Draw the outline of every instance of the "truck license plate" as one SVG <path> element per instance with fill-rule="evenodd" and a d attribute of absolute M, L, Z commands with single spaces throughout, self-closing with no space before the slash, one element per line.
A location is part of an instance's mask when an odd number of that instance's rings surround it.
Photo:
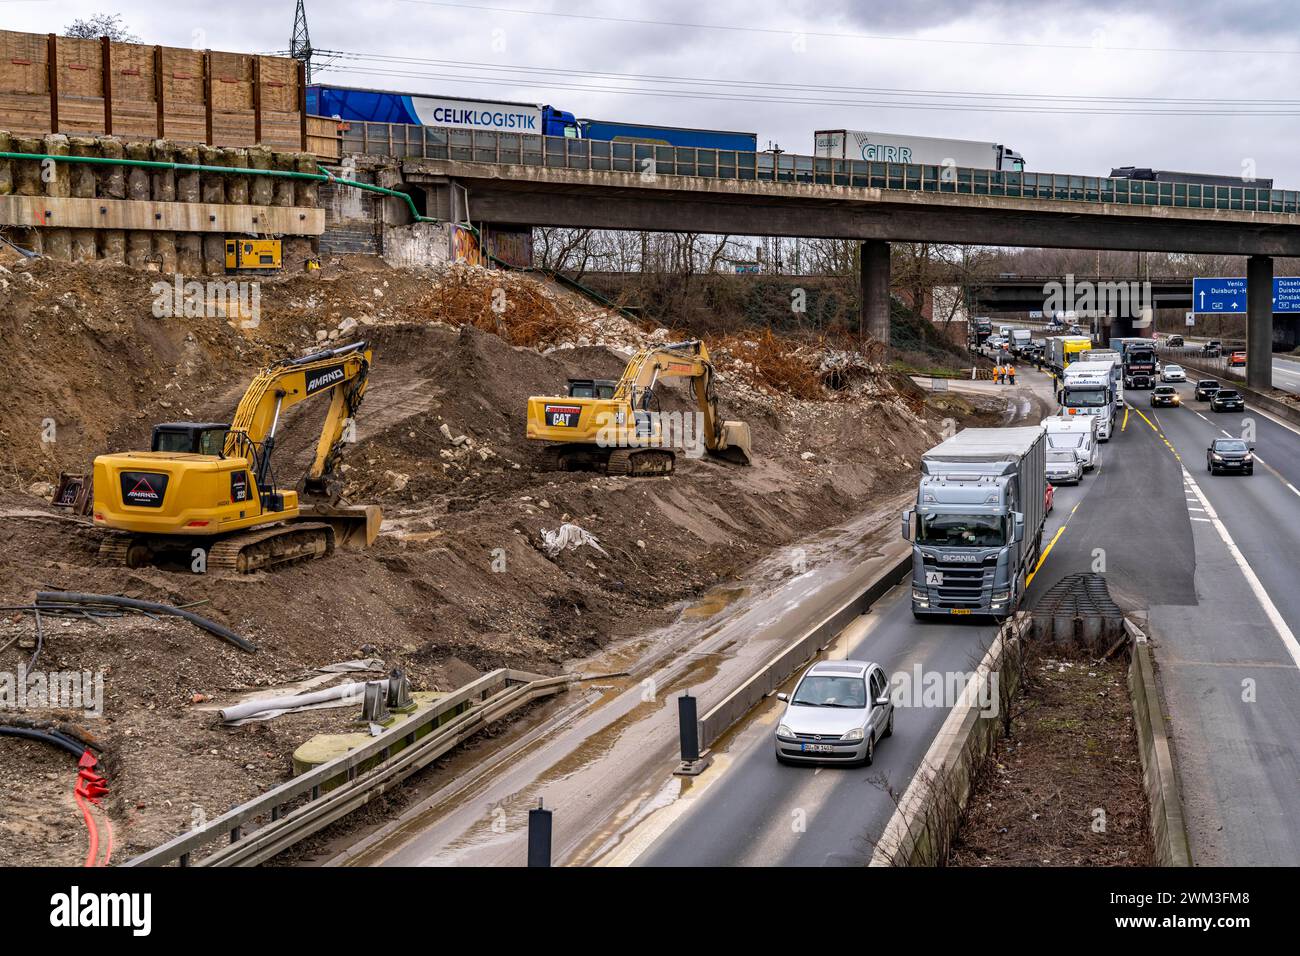
<path fill-rule="evenodd" d="M 972 613 L 970 609 L 964 609 L 956 608 L 951 610 L 951 614 L 958 615 L 968 615 Z"/>

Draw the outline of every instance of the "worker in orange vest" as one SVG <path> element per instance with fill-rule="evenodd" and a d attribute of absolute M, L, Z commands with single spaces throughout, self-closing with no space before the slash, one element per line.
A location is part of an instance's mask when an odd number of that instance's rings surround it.
<path fill-rule="evenodd" d="M 1015 384 L 1016 371 L 1014 365 L 1009 363 L 1005 370 L 1011 385 Z"/>
<path fill-rule="evenodd" d="M 1000 383 L 1002 379 L 1003 369 L 1002 365 L 1000 363 L 995 366 L 993 373 L 993 380 L 995 384 Z"/>

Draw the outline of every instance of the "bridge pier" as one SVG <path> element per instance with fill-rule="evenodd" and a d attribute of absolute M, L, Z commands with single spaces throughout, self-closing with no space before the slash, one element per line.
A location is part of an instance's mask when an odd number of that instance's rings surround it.
<path fill-rule="evenodd" d="M 1249 258 L 1247 264 L 1247 360 L 1246 381 L 1250 388 L 1267 390 L 1272 387 L 1272 353 L 1273 331 L 1272 295 L 1274 273 L 1272 256 L 1254 255 Z"/>
<path fill-rule="evenodd" d="M 860 244 L 860 330 L 887 346 L 890 342 L 890 243 L 883 240 L 867 240 Z"/>

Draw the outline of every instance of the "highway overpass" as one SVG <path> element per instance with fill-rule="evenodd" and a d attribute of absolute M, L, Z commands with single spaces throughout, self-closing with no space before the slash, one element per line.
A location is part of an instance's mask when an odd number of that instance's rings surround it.
<path fill-rule="evenodd" d="M 1272 319 L 1269 301 L 1274 256 L 1300 256 L 1300 192 L 1077 176 L 827 159 L 796 155 L 679 148 L 440 128 L 356 123 L 345 134 L 343 151 L 362 157 L 386 157 L 398 166 L 396 187 L 411 193 L 429 216 L 488 224 L 860 239 L 863 324 L 876 339 L 889 341 L 889 241 L 922 241 L 984 245 L 1217 253 L 1248 256 L 1252 295 L 1249 307 L 1252 386 L 1268 388 Z"/>

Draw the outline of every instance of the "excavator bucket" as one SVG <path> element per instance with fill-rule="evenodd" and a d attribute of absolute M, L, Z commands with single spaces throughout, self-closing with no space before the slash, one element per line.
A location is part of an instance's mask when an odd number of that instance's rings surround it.
<path fill-rule="evenodd" d="M 377 538 L 382 520 L 382 509 L 376 505 L 331 505 L 323 503 L 301 505 L 299 515 L 301 520 L 329 523 L 334 532 L 336 547 L 345 550 L 363 550 L 369 548 Z"/>
<path fill-rule="evenodd" d="M 747 465 L 752 464 L 752 449 L 750 428 L 746 422 L 734 421 L 723 421 L 721 438 L 717 448 L 710 451 L 714 456 L 736 463 Z"/>

